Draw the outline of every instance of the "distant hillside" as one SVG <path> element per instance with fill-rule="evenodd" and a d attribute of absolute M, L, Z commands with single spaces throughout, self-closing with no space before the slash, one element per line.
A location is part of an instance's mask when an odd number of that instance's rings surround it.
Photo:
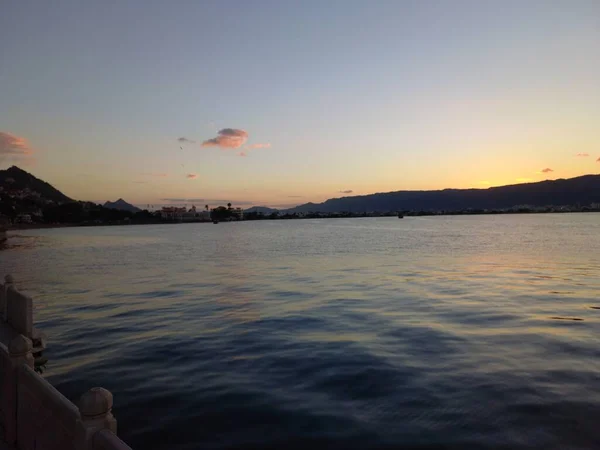
<path fill-rule="evenodd" d="M 14 190 L 22 190 L 27 189 L 39 193 L 42 199 L 49 200 L 59 203 L 71 202 L 74 201 L 48 183 L 39 179 L 27 172 L 15 166 L 13 166 L 5 170 L 0 170 L 0 186 Z"/>
<path fill-rule="evenodd" d="M 135 212 L 139 212 L 142 210 L 125 201 L 121 198 L 120 197 L 117 201 L 113 202 L 108 201 L 103 204 L 105 208 L 121 210 L 122 211 L 127 211 L 135 213 Z"/>
<path fill-rule="evenodd" d="M 433 191 L 400 191 L 329 199 L 322 203 L 307 203 L 287 210 L 287 212 L 357 212 L 414 210 L 431 211 L 435 210 L 504 209 L 520 205 L 545 206 L 555 206 L 600 203 L 600 175 L 586 175 L 574 178 L 480 189 L 449 189 Z"/>
<path fill-rule="evenodd" d="M 254 206 L 243 211 L 246 213 L 252 213 L 256 212 L 257 213 L 261 213 L 266 215 L 270 214 L 274 212 L 278 212 L 278 210 L 273 208 L 262 206 Z"/>

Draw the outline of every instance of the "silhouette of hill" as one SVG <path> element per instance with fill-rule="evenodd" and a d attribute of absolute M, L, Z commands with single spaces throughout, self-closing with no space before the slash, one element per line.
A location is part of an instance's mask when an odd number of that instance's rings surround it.
<path fill-rule="evenodd" d="M 41 199 L 48 200 L 58 203 L 72 202 L 73 200 L 68 197 L 48 183 L 39 179 L 27 172 L 15 166 L 13 166 L 5 170 L 0 170 L 0 184 L 4 189 L 19 190 L 29 189 L 31 191 L 38 193 Z"/>
<path fill-rule="evenodd" d="M 117 201 L 113 202 L 108 201 L 103 204 L 104 208 L 115 209 L 122 211 L 127 211 L 135 213 L 135 212 L 139 212 L 142 210 L 125 201 L 121 198 L 120 197 Z"/>
<path fill-rule="evenodd" d="M 471 209 L 505 209 L 521 205 L 541 206 L 586 205 L 593 203 L 600 203 L 600 175 L 587 175 L 569 179 L 562 179 L 481 189 L 449 189 L 429 191 L 399 191 L 329 199 L 322 203 L 307 203 L 285 211 L 290 213 L 309 212 L 358 212 L 415 210 L 426 211 L 453 211 Z"/>

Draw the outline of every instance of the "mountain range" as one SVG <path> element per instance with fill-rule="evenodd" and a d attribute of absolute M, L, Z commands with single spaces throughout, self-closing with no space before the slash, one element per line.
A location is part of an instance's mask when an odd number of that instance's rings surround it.
<path fill-rule="evenodd" d="M 452 189 L 421 191 L 400 191 L 334 198 L 321 203 L 308 203 L 280 211 L 285 213 L 319 212 L 327 213 L 344 212 L 354 213 L 400 211 L 452 211 L 474 209 L 506 209 L 521 205 L 538 206 L 564 206 L 600 204 L 600 175 L 586 175 L 568 179 L 561 179 L 480 189 Z M 0 170 L 0 187 L 13 191 L 28 190 L 36 193 L 41 201 L 52 201 L 59 204 L 75 202 L 48 183 L 13 165 L 10 169 Z M 121 198 L 114 202 L 106 202 L 103 207 L 137 213 L 141 210 Z M 254 206 L 245 212 L 258 212 L 267 215 L 278 210 L 263 206 Z"/>
<path fill-rule="evenodd" d="M 127 202 L 121 198 L 118 199 L 118 200 L 114 202 L 106 201 L 103 206 L 110 209 L 115 209 L 123 211 L 127 211 L 135 213 L 141 211 L 141 209 Z"/>
<path fill-rule="evenodd" d="M 587 175 L 574 178 L 551 180 L 532 183 L 510 185 L 483 189 L 450 189 L 426 191 L 401 191 L 337 198 L 333 198 L 321 203 L 308 203 L 286 210 L 287 213 L 314 212 L 348 212 L 357 213 L 379 211 L 383 212 L 388 211 L 418 210 L 425 211 L 451 211 L 471 209 L 505 209 L 520 205 L 542 206 L 587 205 L 600 202 L 600 175 Z"/>

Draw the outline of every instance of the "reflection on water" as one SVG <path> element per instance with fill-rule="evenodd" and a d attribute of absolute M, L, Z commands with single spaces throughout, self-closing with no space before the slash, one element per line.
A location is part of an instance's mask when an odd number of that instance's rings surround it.
<path fill-rule="evenodd" d="M 0 251 L 7 250 L 28 249 L 32 249 L 37 248 L 44 245 L 46 242 L 50 242 L 50 240 L 46 239 L 42 236 L 18 234 L 10 231 L 7 235 L 11 237 L 5 241 L 0 242 Z"/>
<path fill-rule="evenodd" d="M 596 415 L 600 402 L 600 300 L 600 215 L 596 214 L 357 219 L 249 222 L 220 224 L 78 228 L 20 232 L 0 254 L 0 270 L 13 273 L 19 286 L 37 299 L 37 323 L 49 336 L 47 377 L 71 399 L 97 384 L 115 393 L 115 409 L 121 436 L 135 448 L 249 448 L 325 446 L 332 448 L 590 448 L 600 446 Z"/>

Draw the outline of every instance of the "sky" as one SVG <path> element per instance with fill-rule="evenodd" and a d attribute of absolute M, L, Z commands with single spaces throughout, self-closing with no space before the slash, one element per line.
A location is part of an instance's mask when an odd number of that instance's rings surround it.
<path fill-rule="evenodd" d="M 122 198 L 134 204 L 183 203 L 288 206 L 335 197 L 412 189 L 484 187 L 600 173 L 600 0 L 463 1 L 459 0 L 196 1 L 110 0 L 100 2 L 7 0 L 0 3 L 0 168 L 16 165 L 51 183 L 72 198 L 101 202 Z"/>

